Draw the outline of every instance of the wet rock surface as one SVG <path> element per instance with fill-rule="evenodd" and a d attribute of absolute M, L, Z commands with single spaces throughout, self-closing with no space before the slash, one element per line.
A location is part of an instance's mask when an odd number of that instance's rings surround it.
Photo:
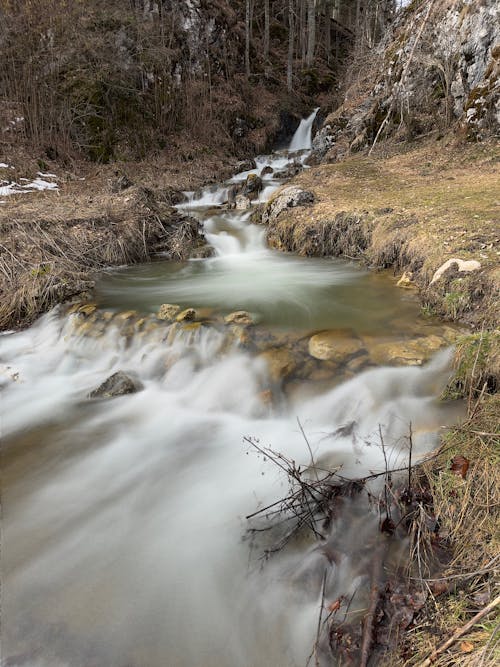
<path fill-rule="evenodd" d="M 138 380 L 134 379 L 122 371 L 118 371 L 109 377 L 98 387 L 89 393 L 88 397 L 92 399 L 104 398 L 102 399 L 117 397 L 138 392 L 144 387 L 142 385 Z"/>

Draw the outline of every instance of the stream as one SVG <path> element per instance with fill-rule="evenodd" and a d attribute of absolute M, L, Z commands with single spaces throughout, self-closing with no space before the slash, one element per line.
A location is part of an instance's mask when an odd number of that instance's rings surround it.
<path fill-rule="evenodd" d="M 269 447 L 306 469 L 314 458 L 323 468 L 340 468 L 343 478 L 357 478 L 390 468 L 405 467 L 408 459 L 408 432 L 411 423 L 414 461 L 437 446 L 440 428 L 457 420 L 457 408 L 436 401 L 449 376 L 450 350 L 444 347 L 425 365 L 387 366 L 376 362 L 369 351 L 379 345 L 442 335 L 440 325 L 421 318 L 415 295 L 395 287 L 391 278 L 343 260 L 304 258 L 267 249 L 264 226 L 249 223 L 250 211 L 223 209 L 229 187 L 270 165 L 258 201 L 265 202 L 284 181 L 274 175 L 295 160 L 304 162 L 311 145 L 312 113 L 299 127 L 288 150 L 257 158 L 257 169 L 235 175 L 228 183 L 188 195 L 181 207 L 201 220 L 214 256 L 181 263 L 163 261 L 107 271 L 96 286 L 94 319 L 82 325 L 77 313 L 57 307 L 24 332 L 0 335 L 1 449 L 0 662 L 5 667 L 305 667 L 315 640 L 320 606 L 344 596 L 355 614 L 367 606 L 370 541 L 377 532 L 378 515 L 364 497 L 349 503 L 324 540 L 335 540 L 336 562 L 327 568 L 313 536 L 302 533 L 267 560 L 262 553 L 281 538 L 280 527 L 266 530 L 266 515 L 254 524 L 245 517 L 289 494 L 289 478 L 258 449 Z M 309 337 L 325 330 L 356 341 L 355 352 L 343 360 L 312 357 Z M 141 391 L 111 399 L 88 399 L 88 393 L 120 369 L 141 382 Z M 164 303 L 197 309 L 201 325 L 158 323 L 153 316 Z M 237 310 L 247 310 L 256 325 L 245 328 L 224 324 L 224 317 Z M 408 545 L 403 541 L 395 547 L 388 568 L 404 560 Z M 370 490 L 376 495 L 379 482 L 374 480 Z"/>

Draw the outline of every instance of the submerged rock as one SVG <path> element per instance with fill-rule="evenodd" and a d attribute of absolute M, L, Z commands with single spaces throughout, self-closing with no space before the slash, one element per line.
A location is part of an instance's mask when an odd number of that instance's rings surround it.
<path fill-rule="evenodd" d="M 372 346 L 368 345 L 368 349 L 371 361 L 377 365 L 420 365 L 442 347 L 446 345 L 446 341 L 440 337 L 435 335 L 431 335 L 406 341 L 399 341 L 381 342 L 377 343 Z"/>
<path fill-rule="evenodd" d="M 274 382 L 279 382 L 292 374 L 296 367 L 296 362 L 293 353 L 289 350 L 285 348 L 271 348 L 258 355 L 258 359 L 261 359 L 265 361 L 267 366 L 270 379 Z"/>
<path fill-rule="evenodd" d="M 404 272 L 397 282 L 395 286 L 405 289 L 411 289 L 417 287 L 413 281 L 413 274 L 410 272 Z"/>
<path fill-rule="evenodd" d="M 226 324 L 251 325 L 255 323 L 251 315 L 246 311 L 236 311 L 231 313 L 224 318 Z"/>
<path fill-rule="evenodd" d="M 342 329 L 321 332 L 311 337 L 309 341 L 308 351 L 311 356 L 319 360 L 329 360 L 338 362 L 342 362 L 355 354 L 359 353 L 363 348 L 362 342 L 354 336 L 353 331 Z"/>
<path fill-rule="evenodd" d="M 141 390 L 143 386 L 140 382 L 131 378 L 122 371 L 118 371 L 109 377 L 98 387 L 88 394 L 88 398 L 110 398 L 135 393 Z"/>

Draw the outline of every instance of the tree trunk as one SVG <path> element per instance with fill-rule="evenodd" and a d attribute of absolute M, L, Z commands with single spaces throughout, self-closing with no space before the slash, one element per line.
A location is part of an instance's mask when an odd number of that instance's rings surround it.
<path fill-rule="evenodd" d="M 250 0 L 246 0 L 245 28 L 245 67 L 246 77 L 249 78 L 250 74 L 250 11 Z"/>
<path fill-rule="evenodd" d="M 265 0 L 264 3 L 264 59 L 266 62 L 269 60 L 270 26 L 270 0 Z"/>
<path fill-rule="evenodd" d="M 325 48 L 327 64 L 330 65 L 331 61 L 331 21 L 332 9 L 330 0 L 327 0 L 325 8 Z"/>
<path fill-rule="evenodd" d="M 316 0 L 307 0 L 307 50 L 306 63 L 308 67 L 312 66 L 314 60 L 314 56 L 316 35 Z"/>
<path fill-rule="evenodd" d="M 293 0 L 288 0 L 288 24 L 289 30 L 288 49 L 287 72 L 287 87 L 288 91 L 291 91 L 293 87 L 293 65 L 294 43 L 294 4 Z"/>

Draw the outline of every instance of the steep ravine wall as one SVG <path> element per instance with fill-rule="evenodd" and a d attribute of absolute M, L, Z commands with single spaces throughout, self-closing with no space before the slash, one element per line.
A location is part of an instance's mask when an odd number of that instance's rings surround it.
<path fill-rule="evenodd" d="M 403 141 L 436 131 L 443 132 L 452 126 L 470 140 L 480 140 L 499 133 L 500 125 L 500 35 L 498 29 L 500 21 L 500 6 L 496 0 L 414 0 L 400 13 L 380 44 L 369 53 L 360 55 L 358 63 L 354 62 L 343 104 L 327 116 L 321 129 L 314 138 L 313 148 L 317 159 L 334 161 L 350 153 L 371 147 L 375 141 L 388 137 Z"/>

